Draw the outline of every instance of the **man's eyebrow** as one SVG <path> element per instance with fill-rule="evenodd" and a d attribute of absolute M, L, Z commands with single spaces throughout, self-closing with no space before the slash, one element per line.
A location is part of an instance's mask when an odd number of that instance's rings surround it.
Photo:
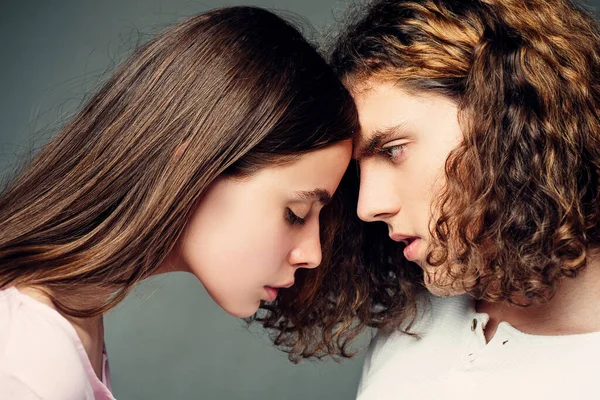
<path fill-rule="evenodd" d="M 326 205 L 331 202 L 331 194 L 327 190 L 323 189 L 317 189 L 310 191 L 298 191 L 294 194 L 302 200 L 317 201 L 321 203 L 322 205 Z"/>
<path fill-rule="evenodd" d="M 384 143 L 388 141 L 393 137 L 397 136 L 404 126 L 402 123 L 397 125 L 393 126 L 379 130 L 374 131 L 374 132 L 370 139 L 363 141 L 357 141 L 355 144 L 356 149 L 354 159 L 359 161 L 363 158 L 367 157 L 372 156 L 379 147 Z"/>

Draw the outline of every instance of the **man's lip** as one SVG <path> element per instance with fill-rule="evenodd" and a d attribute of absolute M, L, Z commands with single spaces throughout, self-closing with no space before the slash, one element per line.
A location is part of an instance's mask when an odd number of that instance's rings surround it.
<path fill-rule="evenodd" d="M 408 245 L 413 241 L 420 238 L 418 236 L 414 236 L 401 233 L 397 233 L 393 232 L 389 235 L 392 240 L 393 240 L 397 242 L 401 242 L 407 245 Z"/>

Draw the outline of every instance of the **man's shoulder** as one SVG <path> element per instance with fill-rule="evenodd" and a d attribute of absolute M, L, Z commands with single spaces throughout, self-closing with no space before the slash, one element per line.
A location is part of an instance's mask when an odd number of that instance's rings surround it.
<path fill-rule="evenodd" d="M 378 332 L 373 338 L 371 342 L 370 348 L 374 348 L 387 346 L 393 343 L 410 345 L 430 335 L 434 332 L 440 329 L 446 329 L 450 325 L 462 326 L 470 317 L 474 313 L 475 305 L 474 300 L 467 295 L 463 295 L 443 298 L 434 296 L 427 292 L 419 295 L 417 299 L 417 314 L 412 325 L 409 328 L 406 324 L 395 330 L 386 332 Z"/>
<path fill-rule="evenodd" d="M 474 308 L 474 301 L 469 296 L 457 296 L 445 298 L 436 297 L 428 293 L 423 293 L 418 297 L 417 306 L 417 314 L 413 325 L 409 327 L 404 326 L 396 330 L 385 332 L 378 332 L 372 339 L 367 352 L 366 359 L 369 364 L 384 364 L 387 358 L 391 358 L 395 354 L 404 354 L 404 359 L 409 359 L 409 354 L 431 345 L 439 336 L 448 337 L 452 330 L 457 329 L 465 324 Z"/>

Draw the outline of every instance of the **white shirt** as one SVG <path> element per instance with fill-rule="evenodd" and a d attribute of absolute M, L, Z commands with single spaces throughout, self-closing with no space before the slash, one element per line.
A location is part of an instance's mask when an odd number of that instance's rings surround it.
<path fill-rule="evenodd" d="M 358 393 L 358 400 L 415 399 L 486 399 L 527 399 L 600 399 L 600 332 L 585 334 L 557 336 L 539 336 L 522 333 L 505 322 L 500 323 L 492 340 L 486 344 L 483 330 L 489 319 L 489 315 L 475 312 L 475 302 L 467 296 L 459 296 L 451 298 L 438 298 L 429 295 L 420 305 L 421 313 L 413 332 L 420 334 L 420 339 L 398 332 L 386 336 L 379 334 L 374 338 L 367 353 Z"/>

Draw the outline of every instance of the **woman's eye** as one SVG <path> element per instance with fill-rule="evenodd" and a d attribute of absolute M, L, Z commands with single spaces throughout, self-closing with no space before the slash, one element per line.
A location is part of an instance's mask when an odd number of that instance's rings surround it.
<path fill-rule="evenodd" d="M 304 225 L 306 221 L 305 219 L 300 217 L 296 214 L 289 208 L 286 208 L 286 216 L 285 214 L 286 219 L 290 225 Z"/>

